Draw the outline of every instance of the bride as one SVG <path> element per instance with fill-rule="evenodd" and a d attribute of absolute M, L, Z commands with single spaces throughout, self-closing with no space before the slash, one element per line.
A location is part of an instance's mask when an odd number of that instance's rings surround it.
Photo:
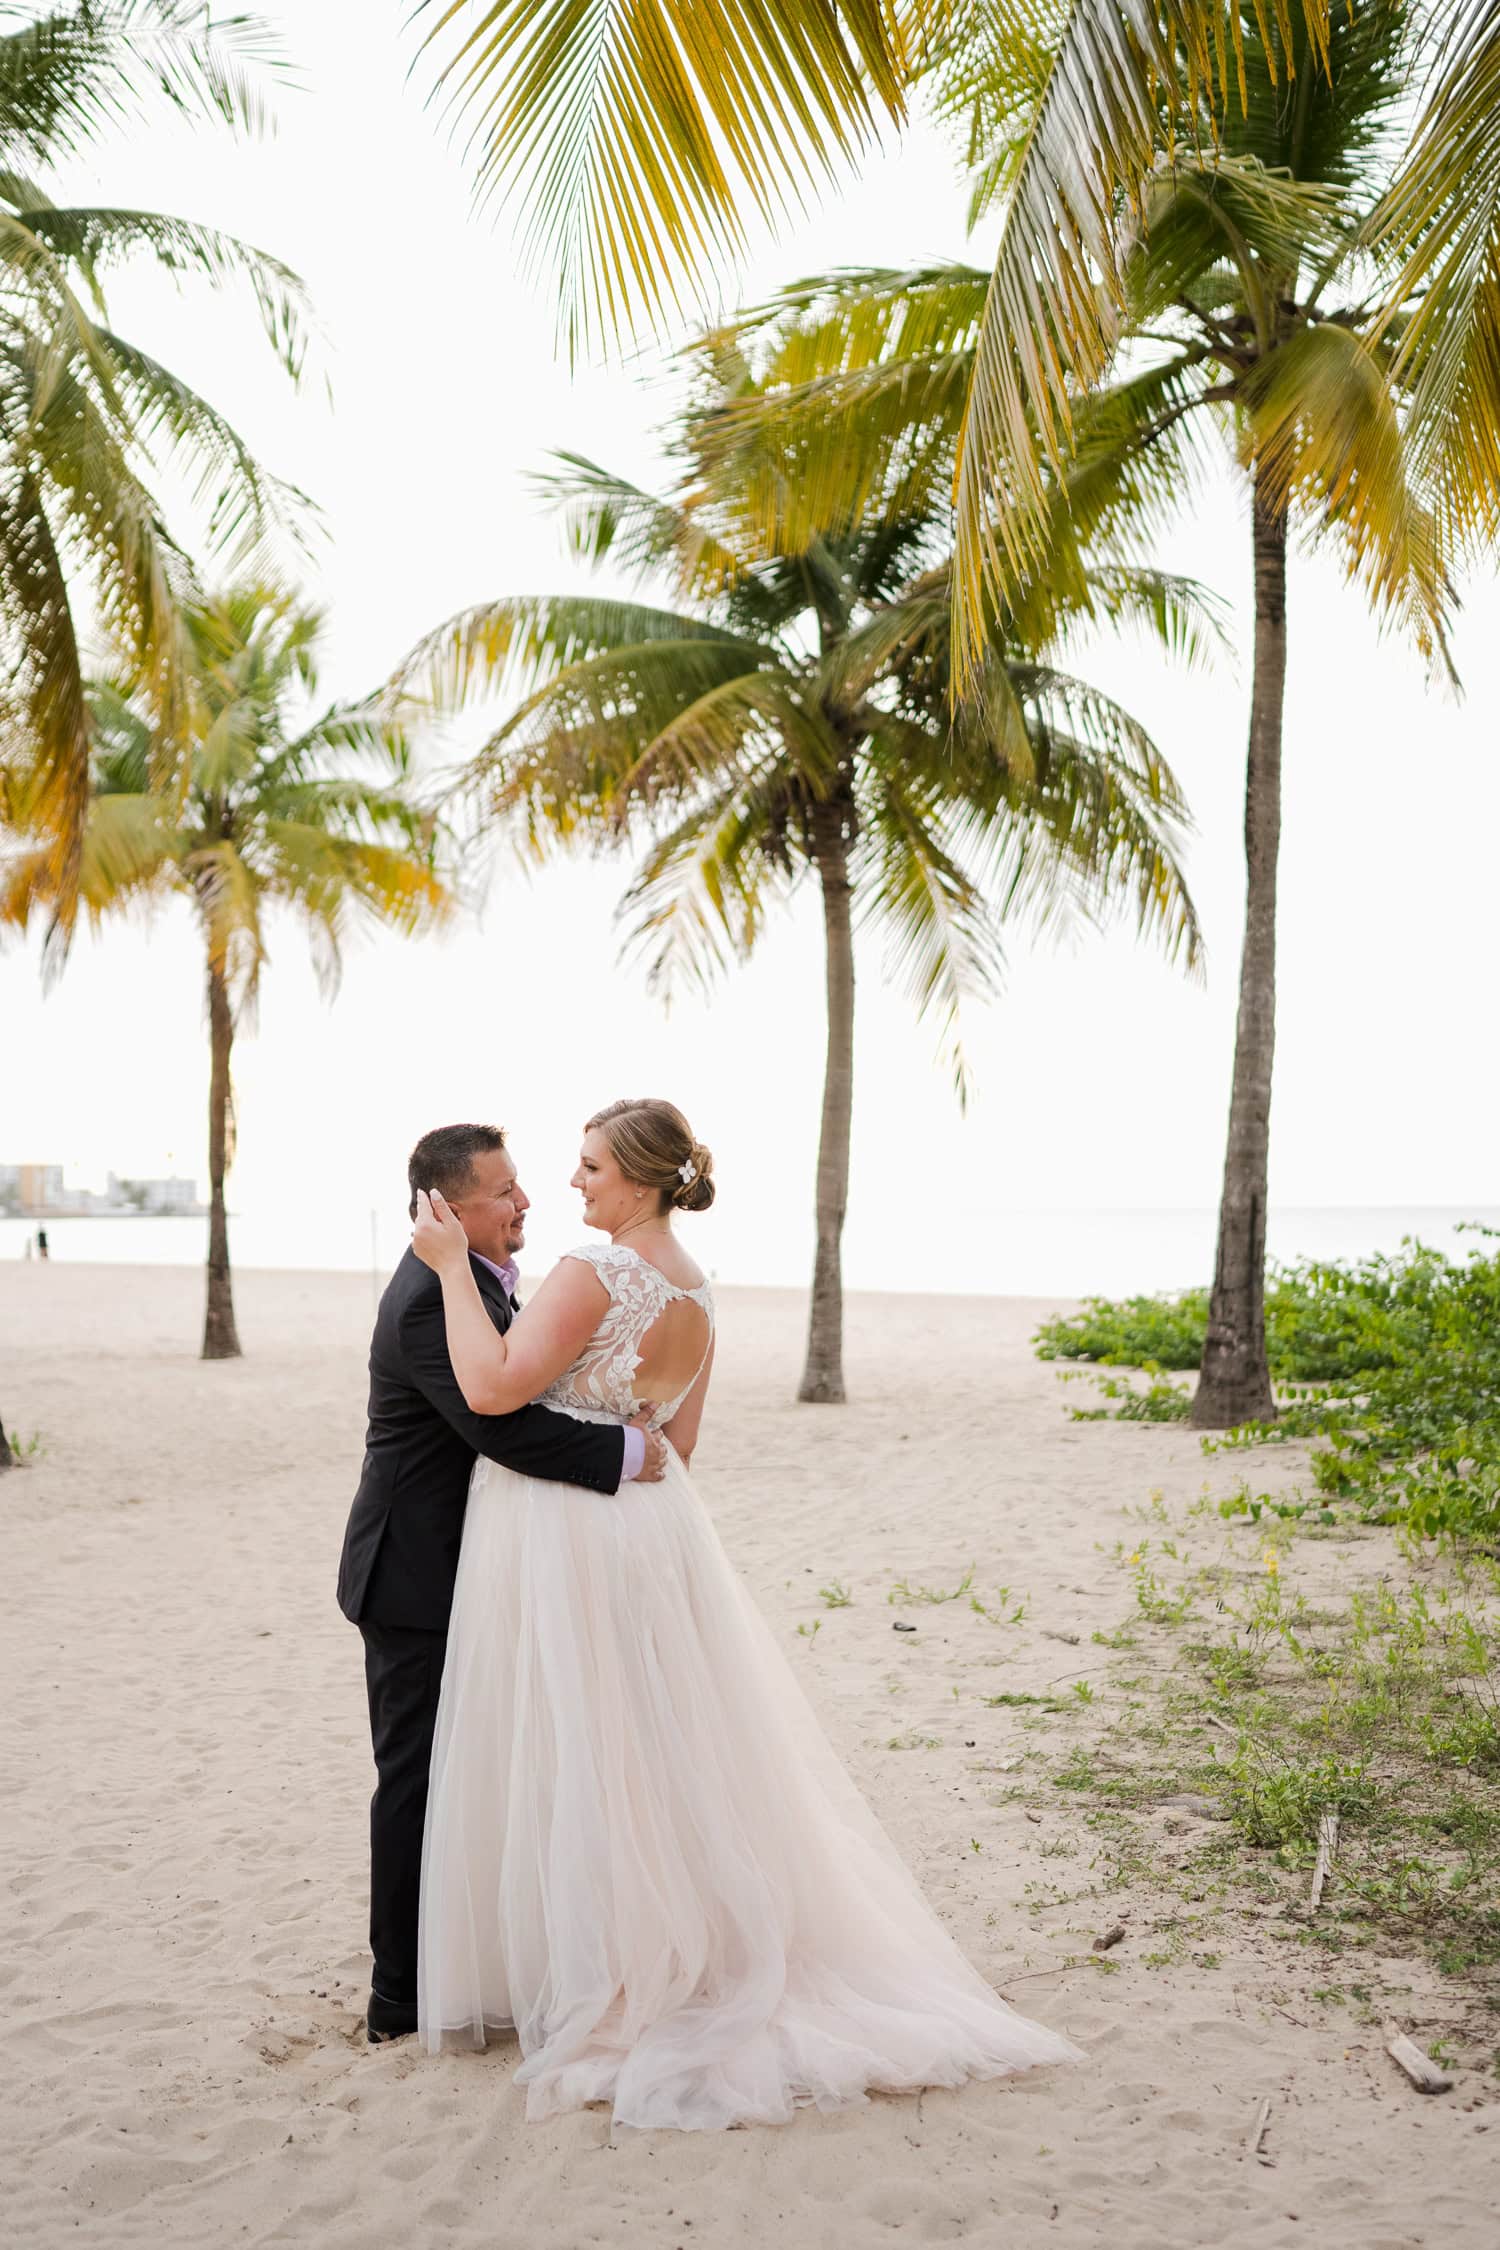
<path fill-rule="evenodd" d="M 836 1756 L 721 1543 L 688 1473 L 710 1380 L 714 1325 L 712 1292 L 673 1232 L 673 1211 L 704 1211 L 714 1199 L 711 1158 L 670 1102 L 619 1101 L 588 1120 L 575 1177 L 586 1223 L 609 1239 L 565 1255 L 503 1337 L 491 1326 L 472 1275 L 462 1225 L 440 1195 L 420 1199 L 413 1248 L 440 1275 L 452 1368 L 473 1411 L 504 1414 L 533 1399 L 584 1419 L 625 1421 L 647 1399 L 671 1446 L 665 1479 L 605 1497 L 477 1461 L 468 1503 L 432 1759 L 421 1889 L 419 2027 L 427 2048 L 515 2026 L 530 2119 L 606 2100 L 623 2125 L 696 2129 L 786 2121 L 799 2103 L 831 2109 L 882 2091 L 949 2085 L 1075 2058 L 1076 2048 L 1003 2004 L 951 1941 Z"/>

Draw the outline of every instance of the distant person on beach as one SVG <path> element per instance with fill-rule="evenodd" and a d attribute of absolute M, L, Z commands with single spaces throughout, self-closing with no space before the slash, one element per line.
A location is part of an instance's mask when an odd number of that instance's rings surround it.
<path fill-rule="evenodd" d="M 36 1238 L 38 1258 L 42 1260 L 48 1260 L 50 1255 L 48 1237 L 45 1228 L 38 1227 Z"/>
<path fill-rule="evenodd" d="M 643 1416 L 585 1422 L 538 1404 L 494 1414 L 471 1412 L 455 1378 L 445 1339 L 441 1283 L 408 1249 L 380 1300 L 370 1352 L 369 1415 L 363 1471 L 347 1525 L 338 1578 L 338 1605 L 362 1633 L 377 1784 L 370 1811 L 372 1983 L 366 2024 L 372 2044 L 416 2031 L 418 1991 L 418 1896 L 430 1753 L 466 1502 L 476 1457 L 498 1463 L 526 1489 L 567 1486 L 611 1496 L 628 1480 L 661 1478 L 665 1464 L 665 1441 L 641 1427 Z M 438 1128 L 420 1139 L 408 1160 L 409 1214 L 416 1217 L 418 1195 L 437 1190 L 459 1217 L 467 1238 L 467 1260 L 485 1319 L 502 1335 L 517 1314 L 517 1267 L 529 1202 L 499 1127 L 467 1124 Z"/>
<path fill-rule="evenodd" d="M 585 1225 L 608 1238 L 568 1252 L 515 1319 L 495 1319 L 490 1264 L 440 1182 L 420 1183 L 412 1248 L 441 1281 L 433 1344 L 473 1414 L 560 1411 L 584 1429 L 617 1429 L 645 1414 L 668 1442 L 665 1478 L 611 1495 L 537 1477 L 483 1448 L 462 1526 L 433 1745 L 420 1899 L 419 2031 L 429 2051 L 516 2028 L 529 2120 L 607 2102 L 618 2124 L 700 2130 L 785 2122 L 805 2103 L 827 2110 L 865 2101 L 870 2090 L 916 2091 L 1078 2058 L 1068 2040 L 1012 2011 L 958 1949 L 830 1746 L 778 1643 L 727 1556 L 689 1473 L 710 1381 L 714 1339 L 713 1291 L 673 1229 L 677 1212 L 704 1212 L 715 1199 L 712 1158 L 672 1103 L 620 1100 L 587 1120 L 574 1179 Z M 778 1505 L 776 1466 L 763 1464 L 766 1505 Z M 775 1193 L 774 1151 L 755 1192 Z"/>

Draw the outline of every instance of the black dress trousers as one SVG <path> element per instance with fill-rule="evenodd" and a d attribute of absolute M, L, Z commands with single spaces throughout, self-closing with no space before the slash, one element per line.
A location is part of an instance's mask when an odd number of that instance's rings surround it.
<path fill-rule="evenodd" d="M 418 1925 L 421 1865 L 430 1758 L 442 1678 L 447 1633 L 361 1620 L 373 1752 L 378 1776 L 370 1812 L 372 1988 L 390 2001 L 415 2003 L 418 1995 Z"/>

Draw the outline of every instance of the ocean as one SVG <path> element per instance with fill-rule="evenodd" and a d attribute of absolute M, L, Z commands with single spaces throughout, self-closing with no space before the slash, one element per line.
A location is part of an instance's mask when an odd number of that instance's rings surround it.
<path fill-rule="evenodd" d="M 858 1289 L 1069 1297 L 1172 1290 L 1210 1280 L 1217 1218 L 1213 1210 L 985 1208 L 957 1240 L 934 1235 L 886 1246 L 851 1221 L 845 1245 L 845 1286 Z M 232 1262 L 245 1268 L 390 1272 L 403 1248 L 407 1229 L 399 1211 L 358 1212 L 314 1205 L 294 1209 L 283 1199 L 273 1206 L 234 1212 L 230 1224 Z M 1273 1207 L 1267 1226 L 1272 1260 L 1347 1259 L 1396 1251 L 1405 1235 L 1460 1257 L 1477 1239 L 1459 1231 L 1466 1221 L 1500 1228 L 1500 1206 Z M 206 1251 L 206 1219 L 167 1217 L 54 1219 L 48 1226 L 51 1255 L 69 1263 L 201 1265 Z M 716 1278 L 727 1284 L 804 1287 L 812 1261 L 789 1235 L 769 1239 L 711 1216 L 687 1238 Z M 559 1233 L 535 1223 L 524 1267 L 536 1274 L 577 1237 L 580 1229 Z M 22 1257 L 36 1222 L 0 1218 L 0 1258 Z"/>

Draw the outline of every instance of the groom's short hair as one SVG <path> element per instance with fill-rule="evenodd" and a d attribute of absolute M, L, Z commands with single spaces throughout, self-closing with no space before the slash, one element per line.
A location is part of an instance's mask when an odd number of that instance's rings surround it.
<path fill-rule="evenodd" d="M 431 1193 L 434 1188 L 450 1201 L 460 1200 L 473 1182 L 473 1167 L 476 1156 L 506 1149 L 505 1129 L 490 1125 L 469 1123 L 444 1126 L 425 1133 L 414 1147 L 408 1160 L 409 1216 L 415 1219 L 418 1189 Z"/>

